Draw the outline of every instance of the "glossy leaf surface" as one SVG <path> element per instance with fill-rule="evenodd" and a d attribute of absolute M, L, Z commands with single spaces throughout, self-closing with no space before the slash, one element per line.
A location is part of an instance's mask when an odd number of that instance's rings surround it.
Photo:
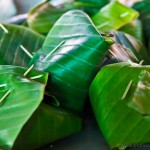
<path fill-rule="evenodd" d="M 48 85 L 49 91 L 56 96 L 56 98 L 60 100 L 61 105 L 65 107 L 73 110 L 80 111 L 83 109 L 84 103 L 88 93 L 88 89 L 91 82 L 96 72 L 96 70 L 99 65 L 103 60 L 108 51 L 109 46 L 113 42 L 108 38 L 103 38 L 100 34 L 96 29 L 88 16 L 84 12 L 77 10 L 73 10 L 75 11 L 70 11 L 64 14 L 55 24 L 47 36 L 45 41 L 42 47 L 35 55 L 30 64 L 34 64 L 34 69 L 45 71 L 51 73 L 51 78 Z"/>
<path fill-rule="evenodd" d="M 3 65 L 13 65 L 22 66 L 26 67 L 31 59 L 22 49 L 20 46 L 22 45 L 31 55 L 41 47 L 44 41 L 44 37 L 29 29 L 25 27 L 17 25 L 4 24 L 3 26 L 7 29 L 6 30 L 5 32 L 1 27 L 0 30 L 0 64 Z M 7 32 L 8 30 L 8 34 Z"/>
<path fill-rule="evenodd" d="M 97 27 L 99 31 L 106 32 L 112 30 L 116 30 L 125 25 L 129 23 L 133 20 L 137 18 L 138 16 L 138 12 L 124 5 L 123 5 L 116 1 L 112 2 L 111 2 L 100 10 L 97 14 L 92 17 L 92 20 Z"/>
<path fill-rule="evenodd" d="M 35 71 L 31 71 L 26 77 L 23 76 L 24 72 L 26 72 L 27 69 L 19 67 L 13 66 L 0 66 L 0 102 L 1 100 L 0 107 L 0 149 L 8 150 L 12 148 L 18 135 L 22 129 L 25 124 L 29 119 L 37 108 L 38 108 L 40 104 L 43 99 L 44 92 L 47 80 L 47 75 L 48 74 Z M 37 76 L 42 74 L 42 77 L 34 80 L 30 79 L 30 77 Z M 10 91 L 8 95 L 6 97 L 6 92 Z M 3 100 L 1 99 L 4 98 Z"/>
<path fill-rule="evenodd" d="M 150 142 L 150 124 L 149 117 L 143 116 L 143 114 L 138 112 L 130 106 L 128 105 L 135 97 L 134 93 L 137 92 L 136 90 L 140 81 L 139 76 L 144 70 L 150 72 L 150 66 L 143 66 L 134 63 L 130 64 L 126 63 L 117 63 L 119 64 L 114 64 L 103 67 L 101 71 L 97 75 L 91 85 L 90 90 L 90 98 L 93 109 L 98 123 L 101 130 L 111 149 L 118 147 L 125 147 L 130 145 L 148 143 Z M 147 95 L 147 90 L 143 91 Z M 143 95 L 143 93 L 139 93 L 141 97 Z M 143 101 L 145 99 L 142 97 Z"/>

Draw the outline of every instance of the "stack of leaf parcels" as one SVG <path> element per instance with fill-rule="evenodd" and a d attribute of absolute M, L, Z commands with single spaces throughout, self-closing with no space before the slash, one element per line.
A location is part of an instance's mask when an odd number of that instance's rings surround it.
<path fill-rule="evenodd" d="M 149 52 L 150 44 L 150 40 L 148 32 L 149 28 L 147 25 L 150 10 L 147 6 L 148 0 L 141 2 L 135 4 L 132 9 L 116 1 L 112 2 L 107 1 L 79 0 L 75 0 L 69 3 L 65 2 L 58 7 L 47 1 L 38 5 L 30 11 L 25 23 L 21 25 L 0 24 L 0 149 L 5 150 L 33 150 L 60 139 L 80 131 L 82 127 L 82 115 L 85 103 L 89 96 L 93 111 L 100 129 L 102 132 L 111 149 L 118 148 L 125 148 L 132 145 L 150 143 L 150 121 L 149 117 L 150 113 L 150 57 Z M 146 6 L 146 11 L 143 10 Z"/>

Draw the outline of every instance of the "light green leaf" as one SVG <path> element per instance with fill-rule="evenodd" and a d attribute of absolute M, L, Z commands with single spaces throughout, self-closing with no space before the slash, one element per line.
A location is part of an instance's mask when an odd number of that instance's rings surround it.
<path fill-rule="evenodd" d="M 43 99 L 44 92 L 47 80 L 47 74 L 42 72 L 32 71 L 25 78 L 23 75 L 26 71 L 27 69 L 19 67 L 13 66 L 0 66 L 0 119 L 0 149 L 6 150 L 10 150 L 13 146 L 17 137 L 21 131 L 26 122 L 27 122 L 34 112 L 39 106 L 41 102 Z M 42 77 L 36 80 L 29 79 L 31 78 L 29 77 L 39 76 L 37 75 L 42 75 Z"/>
<path fill-rule="evenodd" d="M 123 5 L 116 1 L 112 1 L 114 2 L 111 2 L 107 5 L 102 8 L 97 14 L 92 17 L 92 20 L 99 30 L 103 32 L 107 32 L 111 30 L 116 30 L 125 25 L 136 19 L 138 16 L 138 12 L 124 5 Z"/>
<path fill-rule="evenodd" d="M 26 150 L 27 148 L 30 150 L 36 149 L 49 143 L 79 131 L 81 128 L 81 119 L 77 116 L 70 113 L 60 108 L 55 108 L 46 104 L 42 103 L 44 93 L 48 75 L 45 73 L 34 71 L 30 71 L 26 77 L 22 75 L 28 70 L 20 67 L 10 66 L 0 66 L 0 105 L 0 149 L 7 150 Z M 7 95 L 5 94 L 10 91 Z"/>
<path fill-rule="evenodd" d="M 73 10 L 75 11 L 70 11 L 64 14 L 55 24 L 47 36 L 45 41 L 41 49 L 36 53 L 31 61 L 30 65 L 34 64 L 34 69 L 45 71 L 51 73 L 51 79 L 50 79 L 47 87 L 52 94 L 59 100 L 61 105 L 72 110 L 79 111 L 83 110 L 84 103 L 88 94 L 88 89 L 98 67 L 102 62 L 108 51 L 109 45 L 113 43 L 108 37 L 107 40 L 109 43 L 105 41 L 105 40 L 96 29 L 88 16 L 84 12 L 77 10 Z"/>
<path fill-rule="evenodd" d="M 149 72 L 150 70 L 150 66 L 143 66 L 134 63 L 130 64 L 126 63 L 117 63 L 119 64 L 114 64 L 103 67 L 101 71 L 97 75 L 91 85 L 90 90 L 90 98 L 93 110 L 100 128 L 111 149 L 119 147 L 127 146 L 137 144 L 142 144 L 150 142 L 150 126 L 149 117 L 144 116 L 128 105 L 129 102 L 135 97 L 134 93 L 137 92 L 136 90 L 140 79 L 139 78 L 141 71 L 145 70 Z M 141 97 L 141 101 L 146 98 Z M 147 91 L 144 92 L 147 93 Z M 150 110 L 150 105 L 149 108 Z"/>
<path fill-rule="evenodd" d="M 44 37 L 29 29 L 28 28 L 16 25 L 12 25 L 4 24 L 0 26 L 0 64 L 3 65 L 12 65 L 23 66 L 27 66 L 30 60 L 31 60 L 30 56 L 26 53 L 25 53 L 21 47 L 21 44 L 31 55 L 41 47 L 44 41 Z"/>
<path fill-rule="evenodd" d="M 125 32 L 126 33 L 132 36 L 138 40 L 142 42 L 143 42 L 143 35 L 142 26 L 142 22 L 139 20 L 135 20 L 130 23 L 120 28 L 119 31 Z"/>

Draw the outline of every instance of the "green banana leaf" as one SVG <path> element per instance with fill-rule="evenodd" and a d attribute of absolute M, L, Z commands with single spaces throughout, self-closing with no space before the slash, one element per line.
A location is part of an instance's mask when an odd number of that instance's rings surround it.
<path fill-rule="evenodd" d="M 34 52 L 38 50 L 42 45 L 44 41 L 45 38 L 44 37 L 29 29 L 18 25 L 3 24 L 4 29 L 0 28 L 0 65 L 11 65 L 22 66 L 26 67 L 31 59 L 29 55 L 22 50 L 21 45 L 28 51 L 31 55 L 32 56 Z"/>
<path fill-rule="evenodd" d="M 108 56 L 112 59 L 112 63 L 113 62 L 127 61 L 130 60 L 136 63 L 141 63 L 139 62 L 143 61 L 143 64 L 150 64 L 150 56 L 147 49 L 145 48 L 143 44 L 133 37 L 129 35 L 119 31 L 120 32 L 116 31 L 117 32 L 112 32 L 112 33 L 114 36 L 113 40 L 116 42 L 115 44 L 111 46 L 109 55 Z"/>
<path fill-rule="evenodd" d="M 109 0 L 75 0 L 73 4 L 77 9 L 81 9 L 82 10 L 91 16 L 92 16 L 97 13 L 100 9 L 109 3 Z"/>
<path fill-rule="evenodd" d="M 84 11 L 90 15 L 92 15 L 98 12 L 100 8 L 101 8 L 109 2 L 108 0 L 102 1 L 83 1 L 79 0 L 81 1 L 67 2 L 65 2 L 59 6 L 53 6 L 53 3 L 52 3 L 48 1 L 44 2 L 38 5 L 32 9 L 30 11 L 28 14 L 27 23 L 29 27 L 41 34 L 42 34 L 46 35 L 52 27 L 57 20 L 61 17 L 61 15 L 70 10 L 75 9 L 80 9 Z"/>
<path fill-rule="evenodd" d="M 38 107 L 43 99 L 44 92 L 47 80 L 47 74 L 45 73 L 35 71 L 31 71 L 25 78 L 24 74 L 27 69 L 19 67 L 13 66 L 2 66 L 4 65 L 0 66 L 0 149 L 6 150 L 10 150 L 13 146 L 16 139 L 21 130 L 25 124 L 29 119 L 34 112 Z M 42 74 L 41 78 L 37 79 L 37 81 L 29 78 L 32 77 L 38 76 Z"/>
<path fill-rule="evenodd" d="M 135 20 L 130 23 L 120 28 L 119 31 L 125 32 L 126 33 L 132 36 L 138 40 L 142 42 L 143 42 L 143 35 L 142 26 L 142 22 L 139 20 Z"/>
<path fill-rule="evenodd" d="M 47 36 L 45 41 L 41 49 L 35 54 L 33 59 L 31 60 L 30 65 L 34 64 L 34 69 L 45 71 L 51 73 L 51 77 L 49 80 L 47 87 L 49 92 L 53 94 L 60 102 L 60 105 L 66 108 L 80 112 L 83 108 L 86 98 L 88 94 L 88 89 L 93 78 L 99 65 L 103 60 L 107 53 L 109 45 L 112 44 L 112 40 L 107 37 L 103 38 L 100 34 L 96 29 L 88 16 L 83 12 L 78 10 L 74 10 L 66 13 L 57 21 Z"/>
<path fill-rule="evenodd" d="M 139 96 L 141 101 L 140 105 L 146 109 L 149 107 L 150 111 L 150 106 L 145 105 L 147 103 L 142 104 L 142 100 L 145 101 L 145 96 L 142 98 L 142 94 L 146 95 L 149 94 L 149 90 L 145 89 L 140 90 L 138 85 L 142 82 L 146 82 L 148 85 L 148 88 L 150 88 L 150 81 L 146 74 L 144 74 L 144 80 L 140 76 L 143 71 L 150 72 L 150 66 L 143 66 L 138 64 L 132 63 L 131 64 L 127 63 L 118 63 L 103 67 L 101 71 L 97 75 L 93 81 L 89 90 L 90 98 L 93 110 L 97 121 L 101 130 L 111 149 L 119 147 L 123 147 L 132 146 L 137 144 L 150 143 L 150 123 L 149 118 L 142 114 L 144 113 L 139 112 L 134 108 L 130 106 L 130 102 L 134 100 L 138 101 Z M 137 96 L 137 91 L 139 95 Z M 146 81 L 145 80 L 146 76 Z"/>
<path fill-rule="evenodd" d="M 67 136 L 80 130 L 81 128 L 81 120 L 79 117 L 72 114 L 60 108 L 55 108 L 46 104 L 42 103 L 44 93 L 48 75 L 44 72 L 30 71 L 26 76 L 22 75 L 28 70 L 20 67 L 12 66 L 0 66 L 0 105 L 0 149 L 7 150 L 25 150 L 27 149 L 32 150 L 59 139 Z M 6 97 L 5 95 L 9 91 L 10 91 Z M 1 100 L 5 96 L 5 99 Z"/>
<path fill-rule="evenodd" d="M 97 27 L 97 29 L 103 32 L 107 32 L 111 30 L 116 30 L 129 23 L 134 20 L 138 17 L 138 12 L 126 6 L 121 4 L 117 1 L 112 1 L 114 2 L 111 2 L 107 5 L 102 8 L 98 13 L 93 16 L 92 15 L 92 20 Z"/>
<path fill-rule="evenodd" d="M 146 71 L 143 71 L 139 77 L 140 80 L 139 81 L 135 92 L 132 100 L 129 104 L 129 105 L 139 112 L 144 115 L 149 115 L 150 113 L 150 99 L 149 101 L 150 93 L 150 72 Z"/>
<path fill-rule="evenodd" d="M 44 103 L 42 103 L 30 119 L 23 128 L 20 135 L 18 137 L 14 146 L 13 150 L 26 150 L 28 147 L 28 150 L 31 150 L 36 149 L 55 141 L 59 139 L 63 138 L 72 134 L 80 131 L 82 126 L 82 122 L 80 118 L 77 116 L 65 110 L 58 108 L 53 107 Z"/>
<path fill-rule="evenodd" d="M 149 23 L 150 25 L 150 1 L 148 0 L 144 0 L 142 1 L 137 3 L 132 7 L 135 9 L 138 11 L 139 11 L 140 15 L 140 18 L 142 22 L 143 26 L 143 30 L 145 39 L 145 43 L 148 48 L 149 44 L 148 46 L 150 39 L 150 31 L 149 33 L 150 28 Z"/>
<path fill-rule="evenodd" d="M 44 2 L 40 4 L 32 9 L 31 10 L 28 15 L 27 20 L 28 26 L 34 30 L 40 33 L 41 34 L 47 34 L 54 24 L 60 17 L 60 16 L 68 10 L 67 8 L 58 8 L 54 6 L 51 5 L 50 2 Z"/>
<path fill-rule="evenodd" d="M 75 2 L 79 2 L 89 4 L 90 6 L 90 4 L 94 6 L 94 5 L 97 6 L 102 7 L 109 3 L 109 0 L 74 0 Z"/>

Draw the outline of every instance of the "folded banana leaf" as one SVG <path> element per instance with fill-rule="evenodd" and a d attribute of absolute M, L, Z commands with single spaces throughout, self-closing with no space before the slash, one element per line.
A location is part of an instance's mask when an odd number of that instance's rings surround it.
<path fill-rule="evenodd" d="M 92 20 L 97 27 L 97 29 L 103 32 L 107 32 L 111 30 L 116 30 L 125 25 L 136 19 L 138 16 L 138 12 L 126 6 L 121 4 L 117 1 L 112 1 L 114 2 L 111 2 L 107 5 L 102 8 L 98 13 L 93 16 L 92 15 Z"/>
<path fill-rule="evenodd" d="M 11 66 L 0 66 L 0 73 L 1 71 L 0 78 L 0 149 L 7 150 L 23 150 L 27 149 L 32 150 L 39 147 L 66 136 L 71 134 L 80 130 L 81 126 L 81 119 L 78 117 L 70 113 L 59 108 L 54 108 L 45 104 L 41 104 L 44 94 L 46 84 L 48 75 L 47 73 L 35 71 L 30 71 L 30 72 L 26 69 L 21 67 Z"/>
<path fill-rule="evenodd" d="M 18 135 L 25 124 L 29 119 L 36 109 L 38 108 L 40 104 L 43 99 L 44 92 L 47 80 L 47 75 L 48 74 L 35 71 L 30 72 L 27 77 L 24 76 L 24 72 L 25 73 L 27 69 L 19 67 L 13 66 L 0 66 L 0 149 L 8 150 L 12 148 Z M 43 75 L 37 81 L 35 80 L 30 79 L 31 77 L 40 76 L 38 75 Z"/>
<path fill-rule="evenodd" d="M 113 60 L 110 62 L 117 62 L 126 61 L 130 60 L 136 63 L 141 63 L 139 62 L 143 61 L 143 64 L 150 64 L 150 56 L 147 49 L 145 48 L 143 44 L 133 37 L 129 35 L 122 32 L 115 31 L 117 32 L 112 32 L 112 33 L 114 36 L 113 40 L 116 42 L 115 44 L 111 46 L 109 55 L 108 56 Z"/>
<path fill-rule="evenodd" d="M 128 64 L 130 63 L 117 63 L 119 64 L 114 64 L 103 67 L 101 71 L 97 75 L 91 85 L 90 90 L 90 98 L 93 110 L 100 128 L 111 149 L 116 148 L 131 146 L 138 144 L 150 143 L 150 121 L 148 116 L 150 115 L 148 110 L 150 110 L 149 100 L 147 96 L 149 95 L 150 82 L 149 78 L 150 70 L 150 66 L 144 66 L 134 63 Z M 142 106 L 142 111 L 144 110 L 145 113 L 138 111 Z M 142 81 L 142 86 L 145 88 L 141 88 L 141 83 Z M 131 102 L 135 104 L 131 106 Z M 144 75 L 143 73 L 144 70 Z"/>
<path fill-rule="evenodd" d="M 150 1 L 148 0 L 143 0 L 143 1 L 136 3 L 135 4 L 133 7 L 135 9 L 140 13 L 140 18 L 142 22 L 143 26 L 143 30 L 145 39 L 145 43 L 148 48 L 148 45 L 150 49 L 149 40 L 150 42 L 150 31 L 149 33 L 150 28 L 149 23 L 150 25 Z"/>
<path fill-rule="evenodd" d="M 127 24 L 119 29 L 119 31 L 126 33 L 132 36 L 138 40 L 142 42 L 143 42 L 143 37 L 142 22 L 139 20 L 135 20 L 131 22 L 132 23 Z"/>
<path fill-rule="evenodd" d="M 25 27 L 17 25 L 4 24 L 2 25 L 1 23 L 0 32 L 0 65 L 11 65 L 22 66 L 26 67 L 31 59 L 33 53 L 39 49 L 42 45 L 43 43 L 45 38 L 44 37 L 29 29 Z M 28 52 L 25 52 L 26 51 Z"/>
<path fill-rule="evenodd" d="M 44 2 L 40 4 L 32 9 L 31 10 L 28 15 L 27 20 L 28 26 L 34 30 L 42 34 L 47 34 L 54 24 L 60 17 L 63 13 L 64 13 L 69 9 L 62 7 L 56 7 L 51 5 L 50 2 Z"/>
<path fill-rule="evenodd" d="M 34 65 L 34 69 L 45 71 L 51 73 L 51 77 L 49 80 L 47 87 L 49 92 L 53 94 L 60 102 L 60 106 L 61 105 L 65 107 L 79 112 L 83 109 L 84 103 L 88 93 L 88 89 L 93 78 L 100 63 L 102 62 L 108 51 L 109 45 L 112 45 L 112 40 L 107 37 L 103 38 L 100 34 L 96 29 L 90 19 L 86 14 L 81 11 L 77 10 L 73 10 L 66 13 L 56 22 L 47 36 L 45 41 L 41 49 L 35 54 L 33 59 L 31 60 L 30 65 Z"/>
<path fill-rule="evenodd" d="M 81 118 L 63 109 L 53 107 L 44 103 L 42 103 L 29 120 L 23 128 L 20 134 L 16 140 L 16 142 L 13 148 L 13 150 L 26 150 L 27 148 L 30 150 L 36 149 L 48 144 L 57 140 L 65 137 L 80 131 L 82 126 L 82 123 Z"/>
<path fill-rule="evenodd" d="M 102 1 L 97 1 L 81 0 L 77 0 L 73 2 L 67 2 L 67 1 L 62 3 L 61 6 L 53 6 L 53 3 L 48 1 L 46 2 L 44 2 L 38 5 L 32 9 L 30 11 L 28 15 L 27 22 L 28 26 L 34 30 L 42 34 L 46 35 L 52 27 L 57 20 L 66 12 L 73 9 L 79 9 L 84 11 L 90 15 L 92 15 L 98 12 L 100 8 L 101 8 L 106 5 L 109 1 L 108 0 Z"/>

